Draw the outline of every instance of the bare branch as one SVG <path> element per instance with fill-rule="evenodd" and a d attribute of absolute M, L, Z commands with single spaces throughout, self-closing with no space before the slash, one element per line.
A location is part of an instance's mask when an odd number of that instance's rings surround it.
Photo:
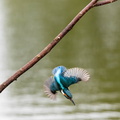
<path fill-rule="evenodd" d="M 104 5 L 115 2 L 116 1 L 118 0 L 102 0 L 104 1 L 99 1 L 95 3 L 93 7 L 101 6 Z"/>
<path fill-rule="evenodd" d="M 54 46 L 67 34 L 73 27 L 84 15 L 85 14 L 92 8 L 96 6 L 99 6 L 104 4 L 108 4 L 108 3 L 116 1 L 117 0 L 107 0 L 98 2 L 98 0 L 91 0 L 91 2 L 77 14 L 74 18 L 62 31 L 62 32 L 59 33 L 50 44 L 47 45 L 49 46 L 47 46 L 38 54 L 31 60 L 21 68 L 17 71 L 10 77 L 4 82 L 0 85 L 0 93 L 10 84 L 14 81 L 18 79 L 17 78 L 27 71 L 29 69 L 32 67 L 39 61 L 47 54 L 51 51 Z"/>

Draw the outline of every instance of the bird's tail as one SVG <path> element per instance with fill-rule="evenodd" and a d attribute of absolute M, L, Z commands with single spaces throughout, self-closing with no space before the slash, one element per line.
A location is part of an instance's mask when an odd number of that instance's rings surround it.
<path fill-rule="evenodd" d="M 64 76 L 71 77 L 76 77 L 81 81 L 88 81 L 90 77 L 89 73 L 87 72 L 88 71 L 82 68 L 70 68 L 72 69 L 68 69 L 65 73 Z"/>

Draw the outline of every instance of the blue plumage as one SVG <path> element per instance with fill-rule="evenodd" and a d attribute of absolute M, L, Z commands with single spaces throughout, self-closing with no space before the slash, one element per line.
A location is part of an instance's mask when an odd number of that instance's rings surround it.
<path fill-rule="evenodd" d="M 75 104 L 73 100 L 72 99 L 72 95 L 69 89 L 67 88 L 71 85 L 79 82 L 80 81 L 88 81 L 90 77 L 90 76 L 87 71 L 81 68 L 77 68 L 65 69 L 67 68 L 63 66 L 59 66 L 55 68 L 54 68 L 52 72 L 53 74 L 53 76 L 52 76 L 46 81 L 44 86 L 45 88 L 45 92 L 51 99 L 55 99 L 56 97 L 57 91 L 60 91 L 67 99 L 71 100 L 73 104 Z"/>

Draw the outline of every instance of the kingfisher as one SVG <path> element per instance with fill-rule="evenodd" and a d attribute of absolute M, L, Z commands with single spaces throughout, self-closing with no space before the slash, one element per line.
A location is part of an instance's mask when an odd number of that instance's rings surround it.
<path fill-rule="evenodd" d="M 62 66 L 57 66 L 59 67 L 55 67 L 52 71 L 53 76 L 52 76 L 46 80 L 44 85 L 45 91 L 44 91 L 48 96 L 49 97 L 54 100 L 55 99 L 56 99 L 57 92 L 60 91 L 60 92 L 64 97 L 68 99 L 75 105 L 75 103 L 72 98 L 73 98 L 72 95 L 72 94 L 69 89 L 68 87 L 73 84 L 77 83 L 81 81 L 88 81 L 90 77 L 89 73 L 84 69 L 82 68 L 76 68 L 78 67 L 67 69 L 66 67 Z"/>

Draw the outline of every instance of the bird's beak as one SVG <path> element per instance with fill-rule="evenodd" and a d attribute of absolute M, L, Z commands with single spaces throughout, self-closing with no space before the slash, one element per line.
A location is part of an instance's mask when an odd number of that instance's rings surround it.
<path fill-rule="evenodd" d="M 70 100 L 75 106 L 75 102 L 71 99 Z"/>

